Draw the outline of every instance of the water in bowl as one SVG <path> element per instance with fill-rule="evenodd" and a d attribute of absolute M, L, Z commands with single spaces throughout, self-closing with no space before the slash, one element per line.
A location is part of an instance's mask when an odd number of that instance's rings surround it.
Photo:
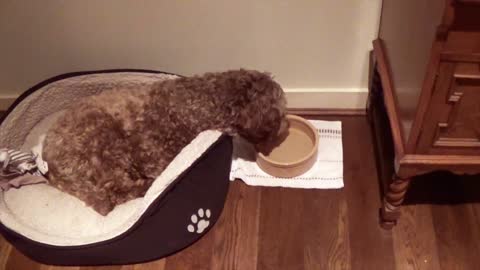
<path fill-rule="evenodd" d="M 299 160 L 307 156 L 312 150 L 314 143 L 309 136 L 302 131 L 294 128 L 290 128 L 289 133 L 285 140 L 272 150 L 267 157 L 272 160 L 277 162 L 286 163 L 294 162 Z"/>

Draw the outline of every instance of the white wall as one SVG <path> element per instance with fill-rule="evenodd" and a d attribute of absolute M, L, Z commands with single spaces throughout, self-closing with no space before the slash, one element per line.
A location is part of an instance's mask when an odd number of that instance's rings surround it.
<path fill-rule="evenodd" d="M 0 0 L 0 96 L 15 96 L 39 81 L 61 73 L 83 70 L 117 68 L 134 68 L 157 69 L 186 75 L 242 67 L 271 71 L 289 93 L 292 107 L 363 107 L 367 84 L 368 54 L 377 31 L 381 4 L 379 0 L 198 0 L 79 0 L 75 1 L 55 0 Z M 340 96 L 341 100 L 315 100 L 315 98 L 330 98 Z M 317 95 L 321 93 L 334 93 L 329 96 Z"/>

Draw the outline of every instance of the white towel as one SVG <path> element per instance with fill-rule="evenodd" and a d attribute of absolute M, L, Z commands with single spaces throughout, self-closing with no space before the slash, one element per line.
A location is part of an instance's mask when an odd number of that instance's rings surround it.
<path fill-rule="evenodd" d="M 343 176 L 343 160 L 342 133 L 341 122 L 337 121 L 331 121 L 309 120 L 317 129 L 319 133 L 319 146 L 317 160 L 313 167 L 307 172 L 297 177 L 291 178 L 277 178 L 269 175 L 259 168 L 255 161 L 255 151 L 252 145 L 241 139 L 237 138 L 234 139 L 234 145 L 232 167 L 230 175 L 231 182 L 237 179 L 243 180 L 246 184 L 256 186 L 272 186 L 298 188 L 319 189 L 335 189 L 344 187 Z"/>

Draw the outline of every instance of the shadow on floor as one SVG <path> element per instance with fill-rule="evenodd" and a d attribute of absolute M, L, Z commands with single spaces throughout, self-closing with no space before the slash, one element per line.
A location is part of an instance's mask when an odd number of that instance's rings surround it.
<path fill-rule="evenodd" d="M 411 185 L 406 195 L 404 204 L 456 204 L 480 202 L 480 175 L 472 175 L 468 176 L 464 175 L 456 175 L 449 172 L 441 171 L 415 177 L 412 181 Z"/>

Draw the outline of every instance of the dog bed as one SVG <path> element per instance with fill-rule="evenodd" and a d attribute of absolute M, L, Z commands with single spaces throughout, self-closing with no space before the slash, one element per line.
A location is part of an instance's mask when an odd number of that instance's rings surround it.
<path fill-rule="evenodd" d="M 133 200 L 118 206 L 106 216 L 101 216 L 81 201 L 46 184 L 30 185 L 0 193 L 0 232 L 13 245 L 28 256 L 42 263 L 60 265 L 94 265 L 138 263 L 163 257 L 186 247 L 197 240 L 208 231 L 219 217 L 223 207 L 228 189 L 232 149 L 231 138 L 216 131 L 205 131 L 197 136 L 171 163 L 162 174 L 158 176 L 144 197 Z M 154 81 L 173 79 L 176 75 L 153 71 L 137 70 L 111 70 L 106 71 L 75 73 L 61 75 L 38 84 L 23 94 L 11 107 L 0 122 L 0 147 L 27 150 L 41 143 L 47 130 L 61 114 L 78 99 L 115 88 L 147 89 Z"/>

